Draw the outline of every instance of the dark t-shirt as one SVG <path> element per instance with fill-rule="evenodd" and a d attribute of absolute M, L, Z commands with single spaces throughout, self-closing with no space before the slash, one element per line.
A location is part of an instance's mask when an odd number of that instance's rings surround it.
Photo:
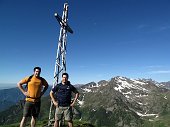
<path fill-rule="evenodd" d="M 64 85 L 61 83 L 57 84 L 53 89 L 52 87 L 52 91 L 55 93 L 57 93 L 56 96 L 57 94 L 57 99 L 59 107 L 60 106 L 70 106 L 71 102 L 71 96 L 72 92 L 77 93 L 78 93 L 77 89 L 72 85 L 68 82 L 68 83 Z"/>

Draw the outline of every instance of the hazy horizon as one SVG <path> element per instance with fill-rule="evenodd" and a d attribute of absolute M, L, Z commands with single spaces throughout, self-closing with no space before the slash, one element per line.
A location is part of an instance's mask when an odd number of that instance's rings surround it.
<path fill-rule="evenodd" d="M 17 87 L 17 83 L 1 83 L 0 81 L 0 89 L 5 89 Z M 137 78 L 137 79 L 135 78 L 131 78 L 127 77 L 125 78 L 134 79 L 136 80 L 139 79 L 152 79 L 152 80 L 160 83 L 163 82 L 169 82 L 170 80 L 166 81 L 157 81 L 153 79 L 151 78 Z M 111 77 L 110 79 L 102 79 L 98 81 L 95 82 L 96 81 L 91 81 L 87 83 L 93 82 L 97 83 L 98 82 L 102 80 L 104 80 L 108 81 L 112 78 L 116 77 L 118 76 L 113 76 L 115 77 Z M 76 83 L 79 84 L 88 84 L 86 83 Z M 51 86 L 52 86 L 52 83 L 48 84 Z M 119 77 L 125 77 L 124 75 Z M 72 84 L 75 85 L 77 84 Z"/>

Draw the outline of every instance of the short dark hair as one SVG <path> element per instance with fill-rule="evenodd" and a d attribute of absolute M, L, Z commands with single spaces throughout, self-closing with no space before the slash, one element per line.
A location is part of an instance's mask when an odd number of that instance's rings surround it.
<path fill-rule="evenodd" d="M 39 67 L 34 67 L 34 73 L 37 68 L 41 73 L 41 68 Z"/>
<path fill-rule="evenodd" d="M 67 76 L 68 79 L 69 77 L 68 73 L 62 73 L 62 78 L 64 74 L 65 75 Z"/>

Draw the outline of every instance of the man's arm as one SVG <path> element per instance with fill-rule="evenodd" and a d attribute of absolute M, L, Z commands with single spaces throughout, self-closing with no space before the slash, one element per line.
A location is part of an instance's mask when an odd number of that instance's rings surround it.
<path fill-rule="evenodd" d="M 54 93 L 51 89 L 50 94 L 50 96 L 52 101 L 55 106 L 58 106 L 58 102 L 57 102 L 54 97 Z"/>
<path fill-rule="evenodd" d="M 17 83 L 17 85 L 20 90 L 25 96 L 29 96 L 29 93 L 26 91 L 25 90 L 23 87 L 23 84 L 26 84 L 22 82 L 22 79 L 21 81 Z"/>
<path fill-rule="evenodd" d="M 70 106 L 72 106 L 73 107 L 79 96 L 79 92 L 78 91 L 75 95 L 74 99 Z"/>
<path fill-rule="evenodd" d="M 41 92 L 40 97 L 43 96 L 43 95 L 46 91 L 48 88 L 49 84 L 48 83 L 44 78 L 40 77 L 43 87 L 43 90 Z"/>
<path fill-rule="evenodd" d="M 47 84 L 48 85 L 44 86 L 42 93 L 41 91 L 41 96 L 45 93 L 48 88 L 49 85 Z"/>
<path fill-rule="evenodd" d="M 73 101 L 72 102 L 70 106 L 72 106 L 73 107 L 79 96 L 79 93 L 77 89 L 72 85 L 71 86 L 72 92 L 75 93 L 75 96 Z"/>

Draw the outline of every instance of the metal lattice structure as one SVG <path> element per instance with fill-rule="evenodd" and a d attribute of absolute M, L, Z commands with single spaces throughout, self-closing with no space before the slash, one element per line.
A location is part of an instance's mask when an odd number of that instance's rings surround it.
<path fill-rule="evenodd" d="M 55 65 L 54 76 L 53 87 L 58 84 L 61 77 L 62 73 L 66 72 L 66 50 L 67 42 L 66 44 L 67 38 L 67 32 L 73 33 L 72 29 L 69 26 L 67 22 L 68 18 L 68 3 L 65 3 L 64 5 L 63 14 L 61 18 L 58 14 L 59 13 L 55 13 L 55 17 L 59 23 L 61 27 L 60 29 L 60 33 L 59 37 L 57 53 L 56 58 Z M 55 112 L 55 108 L 52 101 L 51 102 L 50 110 L 49 115 L 48 127 L 49 126 L 51 126 L 53 124 L 54 120 Z"/>

